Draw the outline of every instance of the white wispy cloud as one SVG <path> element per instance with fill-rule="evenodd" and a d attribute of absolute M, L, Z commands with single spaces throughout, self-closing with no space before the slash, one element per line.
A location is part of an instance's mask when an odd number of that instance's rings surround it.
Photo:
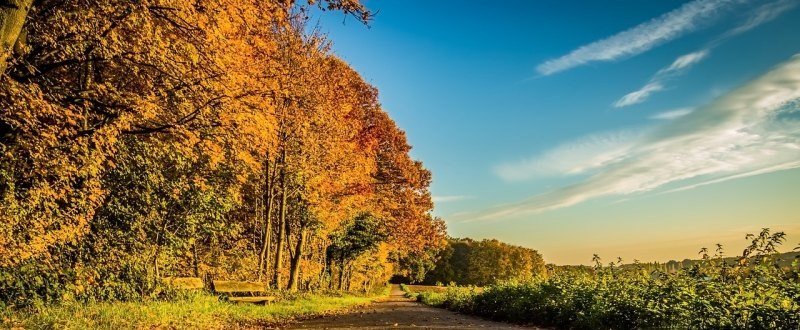
<path fill-rule="evenodd" d="M 683 186 L 663 192 L 665 194 L 689 190 L 700 187 L 730 180 L 765 174 L 778 171 L 791 169 L 800 167 L 800 161 L 796 162 L 789 162 L 770 167 L 755 170 L 748 172 L 740 173 L 697 183 Z"/>
<path fill-rule="evenodd" d="M 656 114 L 650 117 L 651 119 L 664 120 L 671 120 L 682 117 L 691 113 L 695 109 L 691 108 L 680 108 L 676 109 L 670 110 Z"/>
<path fill-rule="evenodd" d="M 773 2 L 767 3 L 757 8 L 751 16 L 742 24 L 728 31 L 721 39 L 732 37 L 743 33 L 753 29 L 778 17 L 785 12 L 792 9 L 798 5 L 798 1 L 794 0 L 781 0 Z"/>
<path fill-rule="evenodd" d="M 433 202 L 438 203 L 443 203 L 459 201 L 473 198 L 472 196 L 460 195 L 446 195 L 442 196 L 432 196 L 432 198 Z"/>
<path fill-rule="evenodd" d="M 650 95 L 656 92 L 664 90 L 664 86 L 658 81 L 652 81 L 639 89 L 625 95 L 614 103 L 615 107 L 619 108 L 641 103 L 648 99 Z"/>
<path fill-rule="evenodd" d="M 656 75 L 661 76 L 681 71 L 689 68 L 694 65 L 698 63 L 707 57 L 709 53 L 708 49 L 693 52 L 679 57 L 668 67 L 660 70 Z"/>
<path fill-rule="evenodd" d="M 670 121 L 659 128 L 649 132 L 630 144 L 623 156 L 602 164 L 592 176 L 580 183 L 535 196 L 521 202 L 496 207 L 486 211 L 459 216 L 461 221 L 489 219 L 535 213 L 571 206 L 590 199 L 608 196 L 622 196 L 652 191 L 668 184 L 689 187 L 720 182 L 737 178 L 800 167 L 800 54 L 755 80 L 682 117 Z"/>
<path fill-rule="evenodd" d="M 598 133 L 559 146 L 538 156 L 515 162 L 511 162 L 498 165 L 494 169 L 495 174 L 508 181 L 521 181 L 548 176 L 561 176 L 583 174 L 612 162 L 616 162 L 625 157 L 632 144 L 644 133 L 645 129 L 614 132 Z"/>
<path fill-rule="evenodd" d="M 549 60 L 537 66 L 537 70 L 540 74 L 549 75 L 593 62 L 600 61 L 612 61 L 622 58 L 636 55 L 649 50 L 656 46 L 679 37 L 698 28 L 702 23 L 707 22 L 716 17 L 721 10 L 730 5 L 744 2 L 747 0 L 696 0 L 685 4 L 676 9 L 630 29 L 607 38 L 579 47 L 568 54 L 558 58 Z"/>
<path fill-rule="evenodd" d="M 661 69 L 639 90 L 627 94 L 614 103 L 616 108 L 624 107 L 644 102 L 652 95 L 657 92 L 663 91 L 667 80 L 683 73 L 708 57 L 712 49 L 728 39 L 735 36 L 751 30 L 759 26 L 775 19 L 788 10 L 792 9 L 798 5 L 798 1 L 794 0 L 781 0 L 767 3 L 755 9 L 748 19 L 743 23 L 730 30 L 709 44 L 707 48 L 680 56 L 673 61 L 671 65 Z"/>
<path fill-rule="evenodd" d="M 613 104 L 615 108 L 620 108 L 644 102 L 654 93 L 665 90 L 664 85 L 668 79 L 681 74 L 707 57 L 710 52 L 709 48 L 680 56 L 674 60 L 672 64 L 660 70 L 652 77 L 648 83 L 638 90 L 627 94 L 622 97 Z"/>
<path fill-rule="evenodd" d="M 614 103 L 614 108 L 620 108 L 644 102 L 653 94 L 664 90 L 664 84 L 666 80 L 682 73 L 701 61 L 707 57 L 709 53 L 708 48 L 680 56 L 667 67 L 660 70 L 651 78 L 649 82 L 637 90 L 626 94 Z"/>

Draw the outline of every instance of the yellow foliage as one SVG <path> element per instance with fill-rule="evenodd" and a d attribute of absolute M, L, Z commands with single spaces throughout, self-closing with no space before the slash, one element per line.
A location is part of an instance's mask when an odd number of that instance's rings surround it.
<path fill-rule="evenodd" d="M 34 259 L 55 267 L 60 262 L 73 268 L 72 294 L 87 295 L 105 280 L 89 263 L 115 274 L 125 267 L 153 276 L 166 272 L 238 279 L 302 272 L 297 278 L 307 287 L 322 285 L 328 236 L 349 219 L 368 211 L 383 220 L 390 236 L 375 253 L 361 256 L 352 264 L 358 271 L 349 278 L 362 284 L 386 280 L 394 271 L 395 256 L 441 247 L 444 224 L 431 218 L 430 173 L 408 155 L 410 148 L 404 134 L 379 106 L 377 90 L 365 82 L 348 64 L 331 54 L 329 43 L 322 35 L 308 31 L 303 13 L 293 14 L 294 1 L 262 0 L 46 1 L 30 10 L 26 26 L 31 52 L 15 55 L 0 84 L 0 267 L 15 267 Z M 371 14 L 356 0 L 329 0 L 309 3 L 351 14 L 366 22 Z M 290 261 L 290 268 L 273 266 L 278 257 Z M 102 256 L 87 255 L 82 248 Z"/>

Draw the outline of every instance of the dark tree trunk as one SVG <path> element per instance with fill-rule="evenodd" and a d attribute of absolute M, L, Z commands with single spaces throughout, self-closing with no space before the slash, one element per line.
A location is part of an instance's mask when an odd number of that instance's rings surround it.
<path fill-rule="evenodd" d="M 340 291 L 345 289 L 344 284 L 345 275 L 346 269 L 346 263 L 343 259 L 341 261 L 338 284 L 338 290 L 340 290 Z"/>
<path fill-rule="evenodd" d="M 302 225 L 300 231 L 294 254 L 292 257 L 290 270 L 290 275 L 288 287 L 290 291 L 297 291 L 298 281 L 299 279 L 300 263 L 304 248 L 308 230 L 306 226 Z"/>
<path fill-rule="evenodd" d="M 267 159 L 265 163 L 265 189 L 264 194 L 261 199 L 264 206 L 262 217 L 264 221 L 263 227 L 264 231 L 261 244 L 262 244 L 259 256 L 258 275 L 258 280 L 261 281 L 265 266 L 268 262 L 267 258 L 270 254 L 269 248 L 271 243 L 272 223 L 272 207 L 274 199 L 274 195 L 272 192 L 272 179 L 270 171 L 269 153 L 267 153 Z M 267 286 L 269 286 L 269 280 L 267 280 Z"/>
<path fill-rule="evenodd" d="M 283 254 L 284 237 L 286 232 L 286 221 L 287 195 L 287 191 L 285 167 L 285 158 L 286 152 L 284 149 L 283 154 L 283 167 L 281 170 L 280 178 L 281 184 L 281 196 L 279 214 L 279 224 L 276 251 L 276 257 L 274 271 L 274 278 L 275 288 L 282 289 L 281 280 L 281 274 Z"/>
<path fill-rule="evenodd" d="M 200 277 L 199 274 L 199 259 L 197 253 L 197 244 L 196 241 L 193 245 L 192 249 L 193 263 L 193 269 L 194 277 Z"/>

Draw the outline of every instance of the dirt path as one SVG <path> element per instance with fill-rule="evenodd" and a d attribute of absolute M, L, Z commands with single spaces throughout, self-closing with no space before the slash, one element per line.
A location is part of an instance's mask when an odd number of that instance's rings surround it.
<path fill-rule="evenodd" d="M 309 320 L 296 324 L 289 325 L 286 329 L 411 329 L 456 329 L 471 328 L 494 329 L 524 329 L 517 326 L 494 322 L 470 316 L 458 314 L 447 310 L 426 306 L 404 297 L 404 294 L 397 285 L 393 285 L 389 298 L 345 314 Z"/>

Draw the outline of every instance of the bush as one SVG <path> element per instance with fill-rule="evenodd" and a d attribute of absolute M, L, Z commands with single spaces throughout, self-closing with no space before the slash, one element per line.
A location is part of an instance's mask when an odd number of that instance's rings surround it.
<path fill-rule="evenodd" d="M 427 304 L 510 322 L 562 328 L 585 329 L 611 328 L 617 329 L 660 328 L 726 329 L 800 329 L 800 287 L 798 261 L 793 262 L 789 268 L 786 260 L 779 260 L 775 249 L 783 240 L 782 232 L 771 235 L 766 231 L 757 237 L 753 235 L 753 244 L 739 257 L 730 262 L 722 257 L 712 258 L 705 255 L 702 262 L 674 273 L 648 272 L 637 264 L 620 267 L 613 263 L 608 266 L 597 265 L 591 272 L 555 271 L 548 277 L 535 278 L 527 281 L 501 283 L 487 287 L 482 293 L 472 288 L 449 288 L 445 293 L 422 293 L 418 299 Z"/>

